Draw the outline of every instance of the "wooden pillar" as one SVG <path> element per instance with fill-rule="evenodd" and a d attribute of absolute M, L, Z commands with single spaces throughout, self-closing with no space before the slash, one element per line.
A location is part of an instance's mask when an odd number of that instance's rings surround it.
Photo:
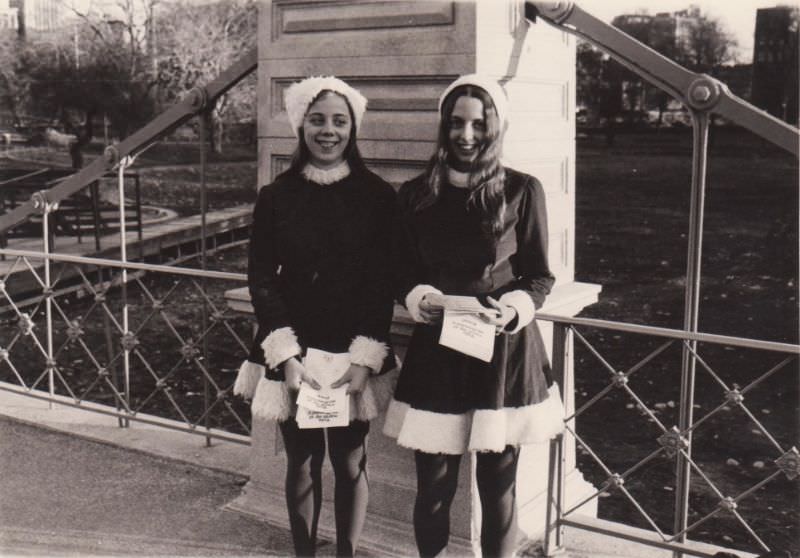
<path fill-rule="evenodd" d="M 514 0 L 444 1 L 262 0 L 259 17 L 259 184 L 266 184 L 287 167 L 296 141 L 289 127 L 283 102 L 283 92 L 291 83 L 312 75 L 336 75 L 362 91 L 369 101 L 358 143 L 369 167 L 396 186 L 421 172 L 435 145 L 438 96 L 459 75 L 478 71 L 503 81 L 510 97 L 510 125 L 504 146 L 508 165 L 539 177 L 544 186 L 548 203 L 550 238 L 550 262 L 558 282 L 543 311 L 571 315 L 597 300 L 598 286 L 574 283 L 575 39 L 542 23 L 532 25 L 524 19 L 522 3 Z M 416 485 L 412 453 L 381 434 L 382 418 L 373 422 L 369 440 L 370 507 L 363 539 L 364 548 L 403 555 L 415 555 L 411 519 Z M 261 516 L 284 526 L 288 524 L 282 492 L 284 463 L 274 425 L 254 421 L 251 480 L 231 507 Z M 547 445 L 525 447 L 521 455 L 518 483 L 521 531 L 534 539 L 544 531 Z M 452 517 L 451 554 L 462 555 L 477 544 L 480 516 L 469 460 L 465 458 Z M 569 467 L 568 502 L 592 490 L 575 468 L 573 443 L 567 449 Z M 331 472 L 327 473 L 321 533 L 333 534 Z M 410 327 L 406 314 L 397 311 L 394 330 L 400 354 Z M 231 293 L 232 307 L 247 308 L 245 292 Z M 541 326 L 549 347 L 552 328 L 545 321 Z"/>

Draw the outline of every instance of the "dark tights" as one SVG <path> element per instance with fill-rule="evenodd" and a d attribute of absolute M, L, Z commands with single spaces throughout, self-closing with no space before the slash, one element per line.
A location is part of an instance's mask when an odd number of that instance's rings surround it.
<path fill-rule="evenodd" d="M 515 493 L 516 475 L 519 449 L 508 445 L 502 453 L 488 452 L 477 453 L 476 477 L 482 512 L 481 543 L 482 555 L 486 558 L 511 556 L 515 552 L 517 525 Z M 414 512 L 414 528 L 418 551 L 422 557 L 437 556 L 447 547 L 450 530 L 450 508 L 456 492 L 461 455 L 430 454 L 418 451 L 415 454 L 418 486 Z"/>
<path fill-rule="evenodd" d="M 285 491 L 290 524 L 296 556 L 314 556 L 318 521 L 322 497 L 321 471 L 326 445 L 323 429 L 299 429 L 295 420 L 291 418 L 280 424 L 287 456 Z M 353 421 L 349 426 L 326 429 L 328 437 L 328 453 L 335 475 L 334 503 L 337 539 L 337 556 L 353 556 L 364 524 L 368 499 L 368 483 L 366 473 L 366 455 L 365 438 L 369 429 L 369 422 Z"/>

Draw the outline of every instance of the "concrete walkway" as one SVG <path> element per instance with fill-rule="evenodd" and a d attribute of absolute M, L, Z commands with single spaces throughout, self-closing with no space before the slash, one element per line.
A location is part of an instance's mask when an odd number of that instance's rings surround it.
<path fill-rule="evenodd" d="M 249 472 L 249 446 L 216 440 L 207 448 L 203 436 L 133 421 L 129 428 L 120 428 L 114 417 L 85 410 L 95 405 L 87 402 L 79 409 L 0 389 L 0 557 L 27 556 L 142 556 L 153 557 L 208 556 L 292 556 L 292 545 L 288 530 L 224 508 L 238 496 Z M 672 558 L 672 552 L 567 527 L 567 549 L 563 558 Z M 320 541 L 318 556 L 332 556 L 336 550 L 330 541 Z M 357 554 L 362 558 L 385 556 L 385 552 L 370 552 L 363 548 Z M 536 547 L 528 547 L 522 557 L 539 557 Z M 724 549 L 702 544 L 709 556 Z M 735 552 L 736 558 L 756 558 L 751 553 Z M 413 542 L 413 533 L 409 524 L 404 538 Z"/>
<path fill-rule="evenodd" d="M 245 477 L 100 443 L 0 417 L 0 556 L 91 556 L 126 555 L 149 556 L 285 556 L 291 554 L 291 541 L 286 531 L 221 508 L 238 494 Z"/>

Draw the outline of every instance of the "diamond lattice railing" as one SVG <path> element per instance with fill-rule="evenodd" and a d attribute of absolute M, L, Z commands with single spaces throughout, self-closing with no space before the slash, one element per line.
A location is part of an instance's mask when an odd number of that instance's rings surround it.
<path fill-rule="evenodd" d="M 762 496 L 765 490 L 798 490 L 795 481 L 800 474 L 800 455 L 794 446 L 796 430 L 788 441 L 781 442 L 747 404 L 747 396 L 758 388 L 773 389 L 782 381 L 779 375 L 793 369 L 789 364 L 797 363 L 797 356 L 763 350 L 744 367 L 740 349 L 701 342 L 702 352 L 686 339 L 655 340 L 638 360 L 626 368 L 617 368 L 578 327 L 569 326 L 577 348 L 576 383 L 584 373 L 593 377 L 578 393 L 575 411 L 566 418 L 567 432 L 575 438 L 581 469 L 589 469 L 599 490 L 564 509 L 562 517 L 567 518 L 592 499 L 621 498 L 632 510 L 628 521 L 655 531 L 665 543 L 680 541 L 683 535 L 722 544 L 735 542 L 727 539 L 715 540 L 713 521 L 735 521 L 738 529 L 750 538 L 736 543 L 756 545 L 758 551 L 768 550 L 768 545 L 752 526 L 754 522 L 765 523 L 765 517 L 747 517 L 742 505 Z M 680 394 L 659 394 L 654 386 L 668 383 L 679 386 L 679 351 L 685 348 L 696 360 L 703 382 L 698 375 L 697 400 L 694 409 L 700 417 L 683 430 L 678 429 L 677 416 Z M 679 453 L 686 458 L 691 466 L 690 521 L 685 530 L 672 534 L 674 488 L 665 479 L 674 480 L 674 460 Z M 720 465 L 703 444 L 710 439 L 718 450 L 718 439 L 726 434 L 734 436 L 728 443 L 731 452 L 737 447 L 760 457 L 748 470 L 737 475 L 720 474 L 720 467 L 734 468 L 742 463 L 732 458 Z M 613 405 L 630 409 L 639 420 L 617 425 L 607 423 L 608 417 L 620 415 L 610 410 Z M 732 374 L 738 383 L 725 379 L 725 375 L 710 365 L 706 354 L 718 359 L 725 366 L 735 365 Z M 653 368 L 675 376 L 672 382 L 655 382 L 646 376 Z M 620 334 L 611 337 L 619 347 L 631 347 Z M 745 432 L 756 438 L 757 443 L 743 443 Z M 754 375 L 750 370 L 760 364 L 763 371 Z M 596 375 L 598 367 L 605 380 L 601 382 Z M 762 394 L 758 401 L 769 400 L 769 395 Z M 600 341 L 609 342 L 603 335 L 595 335 Z M 596 436 L 601 433 L 605 438 L 601 444 Z M 734 416 L 738 410 L 746 420 Z M 607 421 L 600 427 L 596 426 L 599 420 Z"/>
<path fill-rule="evenodd" d="M 48 288 L 39 264 L 26 257 L 17 257 L 0 286 L 0 380 L 31 390 L 43 390 L 69 398 L 73 403 L 92 402 L 113 406 L 124 418 L 134 419 L 143 414 L 178 420 L 188 430 L 220 429 L 238 434 L 249 434 L 249 407 L 231 396 L 236 369 L 247 354 L 246 340 L 251 336 L 249 319 L 234 314 L 225 306 L 223 291 L 241 285 L 245 276 L 138 264 L 123 277 L 122 268 L 61 262 L 53 265 L 51 284 Z M 50 312 L 49 329 L 46 306 L 49 298 Z"/>

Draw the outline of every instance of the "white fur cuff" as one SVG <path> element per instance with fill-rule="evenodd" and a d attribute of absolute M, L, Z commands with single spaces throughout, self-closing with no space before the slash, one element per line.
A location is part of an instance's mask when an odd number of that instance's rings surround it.
<path fill-rule="evenodd" d="M 233 394 L 241 396 L 246 399 L 252 399 L 256 391 L 257 386 L 265 371 L 264 367 L 255 363 L 245 360 L 240 367 L 233 389 Z"/>
<path fill-rule="evenodd" d="M 532 299 L 529 294 L 521 290 L 515 290 L 506 293 L 500 297 L 499 302 L 513 308 L 517 314 L 517 322 L 516 326 L 513 330 L 509 330 L 508 333 L 517 333 L 531 322 L 535 316 L 535 307 Z"/>
<path fill-rule="evenodd" d="M 285 421 L 291 415 L 293 404 L 286 383 L 282 381 L 270 380 L 266 378 L 262 378 L 259 382 L 251 406 L 252 416 L 267 420 Z"/>
<path fill-rule="evenodd" d="M 405 298 L 405 305 L 415 322 L 419 323 L 424 322 L 420 314 L 419 305 L 424 296 L 428 294 L 437 294 L 442 295 L 441 291 L 430 285 L 421 284 L 414 287 Z"/>
<path fill-rule="evenodd" d="M 384 361 L 388 353 L 388 348 L 386 344 L 377 340 L 364 336 L 359 335 L 353 339 L 349 348 L 350 363 L 365 366 L 371 369 L 372 374 L 377 374 L 382 369 Z"/>
<path fill-rule="evenodd" d="M 264 340 L 261 345 L 263 350 L 266 364 L 268 368 L 273 369 L 288 359 L 301 354 L 302 350 L 298 343 L 296 335 L 291 327 L 282 327 L 271 332 Z"/>

